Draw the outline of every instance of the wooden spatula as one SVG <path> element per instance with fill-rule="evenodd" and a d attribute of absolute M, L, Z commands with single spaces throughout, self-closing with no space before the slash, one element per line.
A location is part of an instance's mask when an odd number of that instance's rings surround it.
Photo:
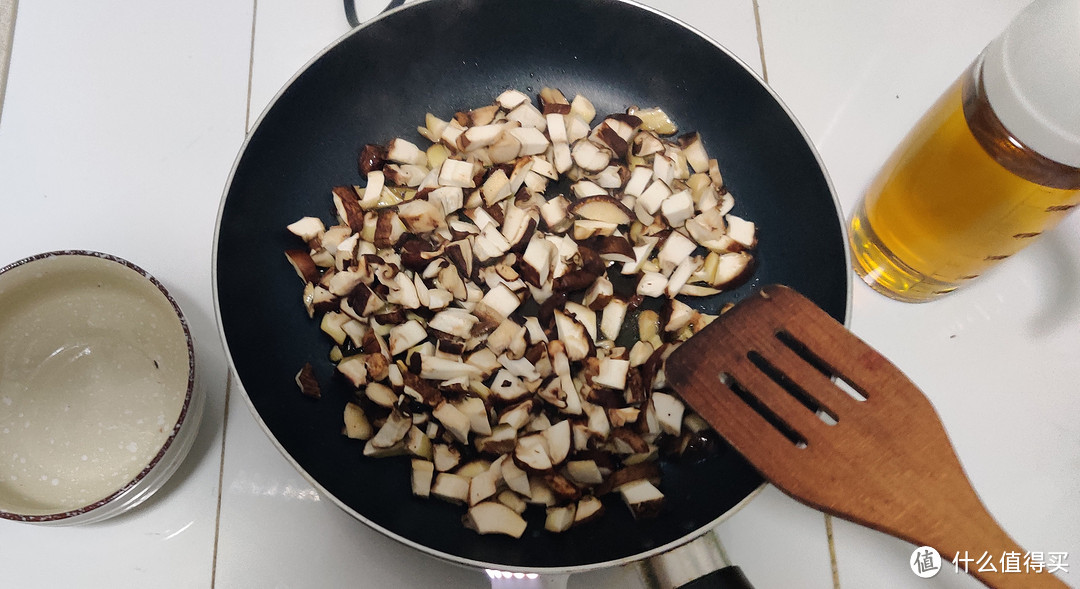
<path fill-rule="evenodd" d="M 957 554 L 973 559 L 966 570 L 990 587 L 1066 587 L 1053 574 L 1004 572 L 1002 557 L 1009 554 L 1020 560 L 1027 553 L 1002 530 L 973 491 L 937 414 L 924 394 L 895 366 L 805 297 L 784 286 L 769 286 L 733 308 L 682 345 L 667 359 L 665 372 L 668 383 L 773 485 L 807 505 L 919 545 L 931 546 L 940 553 L 945 568 Z M 987 553 L 996 572 L 981 572 L 974 561 Z"/>

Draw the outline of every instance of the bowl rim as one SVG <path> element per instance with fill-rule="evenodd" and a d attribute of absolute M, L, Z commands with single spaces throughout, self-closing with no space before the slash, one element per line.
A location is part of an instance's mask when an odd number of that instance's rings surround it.
<path fill-rule="evenodd" d="M 195 356 L 194 342 L 189 324 L 179 305 L 164 285 L 150 273 L 134 263 L 115 255 L 93 250 L 67 249 L 50 251 L 32 255 L 0 267 L 0 277 L 13 269 L 34 263 L 64 256 L 78 256 L 98 259 L 118 264 L 128 270 L 133 271 L 151 283 L 171 306 L 175 315 L 179 319 L 185 338 L 188 360 L 188 372 L 186 390 L 180 412 L 168 436 L 160 449 L 132 479 L 106 497 L 74 509 L 45 514 L 24 514 L 0 509 L 0 519 L 34 523 L 51 523 L 71 522 L 88 514 L 93 513 L 123 497 L 139 486 L 162 461 L 176 440 L 191 410 L 196 387 Z"/>

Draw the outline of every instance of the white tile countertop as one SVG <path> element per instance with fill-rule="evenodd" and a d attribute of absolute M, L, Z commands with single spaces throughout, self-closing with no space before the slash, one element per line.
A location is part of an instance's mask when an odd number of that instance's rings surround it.
<path fill-rule="evenodd" d="M 318 494 L 278 452 L 257 424 L 227 370 L 215 325 L 210 273 L 214 224 L 226 178 L 249 129 L 280 88 L 317 53 L 349 30 L 338 0 L 154 3 L 120 0 L 76 3 L 0 1 L 0 16 L 14 20 L 13 35 L 0 101 L 0 265 L 43 251 L 72 248 L 108 251 L 146 268 L 167 286 L 186 312 L 203 355 L 209 405 L 194 450 L 174 478 L 146 504 L 107 522 L 71 528 L 47 528 L 0 520 L 0 587 L 220 587 L 486 587 L 485 572 L 458 567 L 408 549 L 354 520 Z M 1061 579 L 1080 586 L 1080 290 L 1080 216 L 1074 215 L 1056 230 L 969 287 L 932 304 L 908 305 L 889 300 L 855 283 L 850 327 L 905 371 L 933 401 L 975 487 L 992 513 L 1020 544 L 1032 551 L 1066 553 Z M 723 44 L 765 78 L 798 118 L 822 156 L 846 215 L 887 155 L 924 110 L 1027 2 L 1020 0 L 869 2 L 859 0 L 650 0 L 647 4 L 681 19 Z M 770 487 L 716 529 L 732 558 L 759 588 L 977 587 L 981 585 L 950 567 L 933 579 L 918 579 L 908 568 L 913 546 L 844 521 L 830 520 Z M 573 575 L 569 587 L 642 587 L 635 570 L 624 568 Z M 0 17 L 0 50 L 8 45 L 5 19 Z"/>

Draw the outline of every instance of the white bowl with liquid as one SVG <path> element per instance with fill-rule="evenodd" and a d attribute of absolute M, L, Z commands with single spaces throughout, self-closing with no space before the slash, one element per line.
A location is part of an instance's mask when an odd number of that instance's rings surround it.
<path fill-rule="evenodd" d="M 116 256 L 88 251 L 62 251 L 36 255 L 0 268 L 0 518 L 32 523 L 57 525 L 95 522 L 118 514 L 138 505 L 162 486 L 188 453 L 199 427 L 205 396 L 198 384 L 193 340 L 182 311 L 164 287 L 144 270 Z"/>

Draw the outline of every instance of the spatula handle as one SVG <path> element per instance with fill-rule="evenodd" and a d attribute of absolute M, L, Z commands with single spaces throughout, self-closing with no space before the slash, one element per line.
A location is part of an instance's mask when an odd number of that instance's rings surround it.
<path fill-rule="evenodd" d="M 989 587 L 997 589 L 1012 589 L 1068 588 L 1066 584 L 1043 567 L 1041 572 L 1026 570 L 1023 560 L 1027 552 L 1005 532 L 973 493 L 966 499 L 967 507 L 961 506 L 953 511 L 954 517 L 942 522 L 933 532 L 938 537 L 926 542 L 941 553 L 943 567 L 952 566 L 954 571 L 967 572 Z M 1005 555 L 1015 555 L 1014 567 L 1006 562 Z"/>

